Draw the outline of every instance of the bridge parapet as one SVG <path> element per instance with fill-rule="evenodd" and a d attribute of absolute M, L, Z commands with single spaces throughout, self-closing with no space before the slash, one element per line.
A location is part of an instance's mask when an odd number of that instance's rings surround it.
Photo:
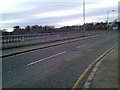
<path fill-rule="evenodd" d="M 37 44 L 54 41 L 68 39 L 73 38 L 80 37 L 84 35 L 84 33 L 80 31 L 73 31 L 75 32 L 71 31 L 73 32 L 66 32 L 56 33 L 42 34 L 33 34 L 19 35 L 14 35 L 4 36 L 0 36 L 0 41 L 2 44 L 2 49 L 16 47 L 28 45 Z M 85 31 L 86 35 L 90 35 L 104 33 L 107 31 L 103 30 L 105 31 L 101 30 L 102 31 L 93 30 L 95 31 Z"/>

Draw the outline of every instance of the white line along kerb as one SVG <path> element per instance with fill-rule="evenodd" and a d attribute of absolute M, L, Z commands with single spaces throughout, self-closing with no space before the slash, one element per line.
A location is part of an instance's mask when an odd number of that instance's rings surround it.
<path fill-rule="evenodd" d="M 27 66 L 33 65 L 34 64 L 48 59 L 62 54 L 66 53 L 66 51 L 62 51 L 64 52 L 61 52 L 57 54 L 51 56 L 38 60 L 31 63 L 27 64 Z"/>

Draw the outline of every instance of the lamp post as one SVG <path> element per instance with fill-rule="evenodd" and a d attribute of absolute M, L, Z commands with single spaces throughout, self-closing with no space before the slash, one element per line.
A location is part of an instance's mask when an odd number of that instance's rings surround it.
<path fill-rule="evenodd" d="M 84 25 L 83 23 L 84 27 L 83 26 L 84 30 L 83 29 L 84 33 L 84 37 L 85 35 L 85 28 L 86 30 L 85 23 L 85 0 L 83 0 L 83 21 Z"/>
<path fill-rule="evenodd" d="M 109 28 L 109 12 L 111 11 L 107 11 L 107 30 L 109 30 L 108 26 Z M 115 10 L 112 10 L 113 13 Z"/>

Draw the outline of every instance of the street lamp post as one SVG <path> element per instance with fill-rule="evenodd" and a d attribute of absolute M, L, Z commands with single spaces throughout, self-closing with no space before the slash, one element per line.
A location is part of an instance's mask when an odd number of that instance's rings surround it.
<path fill-rule="evenodd" d="M 108 26 L 109 28 L 109 12 L 111 11 L 107 11 L 107 30 L 109 30 Z M 112 10 L 113 13 L 115 10 Z"/>
<path fill-rule="evenodd" d="M 84 27 L 84 37 L 85 35 L 85 28 L 86 30 L 85 23 L 85 0 L 83 0 L 83 21 L 84 25 L 83 23 Z"/>

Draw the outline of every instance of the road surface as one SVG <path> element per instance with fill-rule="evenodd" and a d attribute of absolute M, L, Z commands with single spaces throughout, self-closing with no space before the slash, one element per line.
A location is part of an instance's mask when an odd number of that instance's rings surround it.
<path fill-rule="evenodd" d="M 3 69 L 2 78 L 3 88 L 71 88 L 75 82 L 78 78 L 91 62 L 93 62 L 93 61 L 107 50 L 117 43 L 118 43 L 118 37 L 117 33 L 109 33 L 107 34 L 103 34 L 91 37 L 91 38 L 74 42 L 68 43 L 61 45 L 43 49 L 39 49 L 35 51 L 25 53 L 9 57 L 5 58 L 2 59 L 2 71 Z"/>

